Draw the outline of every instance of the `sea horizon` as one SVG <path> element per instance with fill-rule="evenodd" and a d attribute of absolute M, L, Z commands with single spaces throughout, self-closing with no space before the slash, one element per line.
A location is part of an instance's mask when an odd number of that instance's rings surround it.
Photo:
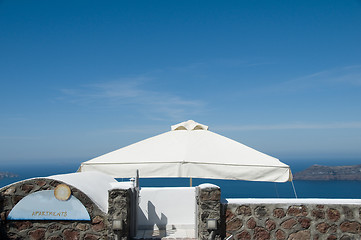
<path fill-rule="evenodd" d="M 194 186 L 204 183 L 211 183 L 221 187 L 222 194 L 222 198 L 295 198 L 295 194 L 291 182 L 282 183 L 264 182 L 255 182 L 235 180 L 202 179 L 196 178 L 192 180 Z M 18 175 L 17 177 L 7 178 L 0 179 L 0 188 L 13 183 L 30 178 L 43 177 L 54 175 L 72 173 L 76 172 L 80 164 L 78 161 L 63 161 L 65 162 L 55 161 L 57 162 L 35 163 L 28 162 L 18 163 L 10 163 L 2 164 L 0 168 L 0 172 L 10 172 Z M 298 198 L 334 198 L 347 199 L 345 198 L 357 199 L 361 198 L 361 181 L 314 181 L 294 180 L 294 184 Z M 341 161 L 313 160 L 296 160 L 282 161 L 290 166 L 293 173 L 301 171 L 309 167 L 314 164 L 333 166 L 348 165 L 356 165 L 361 163 L 359 159 L 346 159 Z M 142 178 L 140 172 L 140 187 L 189 187 L 189 178 Z M 130 179 L 126 178 L 124 179 L 116 179 L 119 181 L 127 181 Z"/>

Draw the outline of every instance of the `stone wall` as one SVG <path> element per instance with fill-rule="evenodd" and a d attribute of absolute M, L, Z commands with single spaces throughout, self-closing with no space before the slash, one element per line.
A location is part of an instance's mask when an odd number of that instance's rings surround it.
<path fill-rule="evenodd" d="M 263 202 L 258 199 L 248 200 L 243 199 L 239 200 L 231 199 L 221 204 L 221 190 L 217 185 L 205 184 L 197 187 L 196 201 L 197 205 L 197 225 L 198 239 L 202 240 L 209 239 L 211 231 L 207 229 L 207 219 L 216 219 L 218 228 L 214 233 L 214 239 L 221 239 L 233 235 L 233 239 L 248 239 L 263 240 L 267 239 L 286 240 L 332 240 L 337 239 L 344 240 L 361 239 L 361 204 L 355 203 L 351 204 L 346 201 L 340 202 L 325 200 L 319 203 L 311 203 L 306 200 L 274 200 L 270 202 Z M 84 205 L 90 216 L 91 221 L 45 221 L 7 220 L 7 216 L 15 205 L 24 197 L 35 192 L 45 190 L 52 190 L 62 182 L 45 178 L 25 180 L 0 189 L 0 239 L 64 240 L 83 239 L 87 240 L 104 239 L 110 240 L 117 239 L 116 235 L 125 240 L 135 234 L 135 225 L 134 211 L 137 204 L 137 194 L 136 189 L 121 189 L 115 188 L 108 191 L 108 213 L 103 213 L 88 196 L 78 189 L 69 185 L 74 196 Z M 120 219 L 122 223 L 122 231 L 114 232 L 112 226 L 114 219 Z"/>
<path fill-rule="evenodd" d="M 331 204 L 299 204 L 295 205 L 289 204 L 233 204 L 225 204 L 226 210 L 225 220 L 226 222 L 226 232 L 227 236 L 233 235 L 235 239 L 255 239 L 259 240 L 270 239 L 285 240 L 283 239 L 294 240 L 305 240 L 309 239 L 316 240 L 330 240 L 339 239 L 343 240 L 360 239 L 361 229 L 361 208 L 359 205 Z"/>
<path fill-rule="evenodd" d="M 45 178 L 39 178 L 37 179 L 31 179 L 16 183 L 9 186 L 5 187 L 0 190 L 0 239 L 29 239 L 38 240 L 42 239 L 51 240 L 69 240 L 82 239 L 86 240 L 105 239 L 114 239 L 114 234 L 110 230 L 113 217 L 100 210 L 89 197 L 79 190 L 69 185 L 73 196 L 74 196 L 84 205 L 90 216 L 91 221 L 73 221 L 27 220 L 17 220 L 15 221 L 7 220 L 8 215 L 12 209 L 21 199 L 30 194 L 38 191 L 47 190 L 54 190 L 56 186 L 63 182 Z M 129 208 L 129 197 L 131 190 L 119 190 L 115 189 L 110 191 L 109 208 L 112 213 L 124 216 L 125 227 L 124 232 L 119 233 L 124 237 L 121 239 L 126 239 L 129 235 L 128 223 L 129 215 L 127 212 Z M 114 209 L 119 207 L 122 209 L 120 212 Z"/>
<path fill-rule="evenodd" d="M 131 199 L 132 193 L 130 189 L 113 189 L 109 191 L 108 204 L 109 202 L 108 218 L 109 226 L 108 235 L 109 239 L 116 239 L 115 234 L 119 235 L 120 239 L 128 239 L 131 235 L 130 231 L 131 227 L 131 210 L 132 204 Z M 111 227 L 114 219 L 120 219 L 122 222 L 123 230 L 119 232 L 114 232 Z"/>
<path fill-rule="evenodd" d="M 221 239 L 222 232 L 221 229 L 222 222 L 221 211 L 221 191 L 219 187 L 211 184 L 201 185 L 197 188 L 197 213 L 198 227 L 197 225 L 198 231 L 198 239 L 203 240 L 208 239 L 211 232 L 207 228 L 207 219 L 216 219 L 218 226 L 218 231 L 215 232 L 215 239 Z"/>

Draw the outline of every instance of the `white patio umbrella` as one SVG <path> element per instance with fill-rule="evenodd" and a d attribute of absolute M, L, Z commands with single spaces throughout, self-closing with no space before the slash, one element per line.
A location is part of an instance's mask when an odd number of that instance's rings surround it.
<path fill-rule="evenodd" d="M 124 178 L 133 177 L 138 168 L 141 177 L 150 178 L 177 177 L 219 179 L 226 179 L 256 181 L 284 182 L 292 180 L 292 174 L 289 166 L 272 157 L 244 145 L 240 143 L 215 133 L 209 131 L 207 126 L 189 120 L 171 127 L 171 131 L 152 137 L 128 146 L 103 155 L 82 163 L 78 171 L 82 172 L 87 171 L 99 171 L 108 174 L 115 178 Z"/>

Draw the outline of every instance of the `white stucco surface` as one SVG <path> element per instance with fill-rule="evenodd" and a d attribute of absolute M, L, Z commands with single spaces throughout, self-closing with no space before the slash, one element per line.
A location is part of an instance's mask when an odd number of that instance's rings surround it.
<path fill-rule="evenodd" d="M 201 184 L 200 183 L 199 188 L 203 189 L 208 188 L 218 188 L 219 190 L 220 187 L 216 185 L 208 183 L 203 183 L 205 184 Z"/>
<path fill-rule="evenodd" d="M 108 210 L 108 190 L 113 189 L 112 184 L 119 183 L 115 179 L 108 175 L 104 174 L 100 172 L 81 172 L 79 173 L 75 173 L 56 175 L 51 176 L 47 177 L 47 178 L 61 181 L 76 188 L 77 188 L 87 195 L 105 214 Z"/>
<path fill-rule="evenodd" d="M 194 187 L 165 187 L 163 188 L 142 188 L 140 191 L 140 198 L 139 207 L 137 211 L 138 227 L 150 229 L 157 228 L 165 228 L 169 229 L 174 227 L 179 228 L 194 228 L 196 221 L 195 210 L 196 212 L 196 192 Z"/>
<path fill-rule="evenodd" d="M 111 189 L 127 189 L 134 188 L 134 183 L 129 181 L 130 182 L 112 182 L 111 185 Z"/>
<path fill-rule="evenodd" d="M 330 199 L 310 198 L 294 198 L 290 199 L 282 198 L 270 199 L 272 198 L 267 198 L 261 199 L 263 198 L 256 199 L 250 198 L 244 199 L 225 199 L 224 201 L 229 204 L 341 204 L 360 205 L 361 203 L 361 199 Z"/>

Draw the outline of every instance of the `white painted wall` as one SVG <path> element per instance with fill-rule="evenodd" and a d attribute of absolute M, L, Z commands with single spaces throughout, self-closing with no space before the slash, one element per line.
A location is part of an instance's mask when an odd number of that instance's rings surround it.
<path fill-rule="evenodd" d="M 141 188 L 140 193 L 139 206 L 137 213 L 138 229 L 142 229 L 165 228 L 169 229 L 176 228 L 194 228 L 196 221 L 196 189 L 193 187 L 166 187 L 162 188 Z"/>
<path fill-rule="evenodd" d="M 47 177 L 47 178 L 61 181 L 67 184 L 77 188 L 86 194 L 103 212 L 107 213 L 108 209 L 108 190 L 115 187 L 110 184 L 114 184 L 118 183 L 114 178 L 106 174 L 99 172 L 94 172 L 91 171 L 87 172 L 80 172 L 67 174 L 55 175 Z M 126 188 L 130 188 L 132 187 L 128 181 Z"/>

